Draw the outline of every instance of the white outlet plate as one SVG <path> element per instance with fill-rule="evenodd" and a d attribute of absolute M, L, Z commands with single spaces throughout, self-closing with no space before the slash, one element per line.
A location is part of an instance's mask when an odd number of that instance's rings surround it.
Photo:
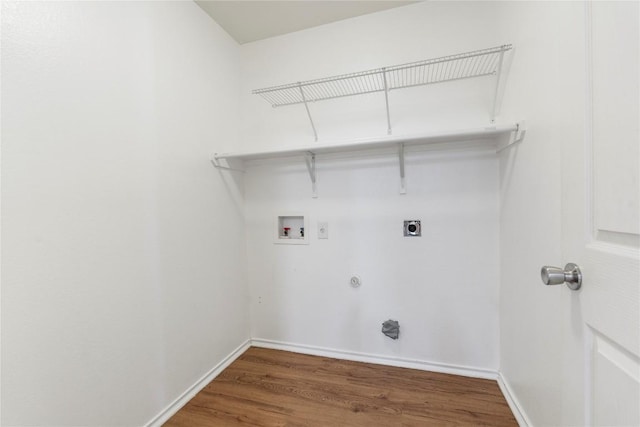
<path fill-rule="evenodd" d="M 326 222 L 318 222 L 318 239 L 328 239 L 328 223 Z"/>

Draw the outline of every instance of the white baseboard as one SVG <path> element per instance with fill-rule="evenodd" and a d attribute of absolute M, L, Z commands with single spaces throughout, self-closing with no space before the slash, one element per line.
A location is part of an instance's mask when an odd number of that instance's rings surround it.
<path fill-rule="evenodd" d="M 499 371 L 497 381 L 501 391 L 505 398 L 520 427 L 528 427 L 533 426 L 523 409 L 504 376 Z"/>
<path fill-rule="evenodd" d="M 419 360 L 396 357 L 371 354 L 349 351 L 306 345 L 262 339 L 251 339 L 252 346 L 293 352 L 340 359 L 384 365 L 422 370 L 443 373 L 479 378 L 496 380 L 498 375 L 497 371 L 487 369 L 471 367 Z"/>
<path fill-rule="evenodd" d="M 176 413 L 210 382 L 214 379 L 227 367 L 248 349 L 251 345 L 251 340 L 247 340 L 233 351 L 207 373 L 198 380 L 169 405 L 147 423 L 144 427 L 159 427 Z"/>

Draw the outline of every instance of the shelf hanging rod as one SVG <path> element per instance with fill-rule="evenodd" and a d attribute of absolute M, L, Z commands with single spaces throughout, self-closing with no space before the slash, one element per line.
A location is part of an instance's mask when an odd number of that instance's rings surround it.
<path fill-rule="evenodd" d="M 406 194 L 406 190 L 405 169 L 405 160 L 404 147 L 404 143 L 400 143 L 398 152 L 399 156 L 400 181 L 400 194 Z"/>
<path fill-rule="evenodd" d="M 491 114 L 491 123 L 495 123 L 496 113 L 497 115 L 498 102 L 498 98 L 500 82 L 501 73 L 504 55 L 504 51 L 502 51 L 499 58 L 498 65 L 496 71 L 496 78 L 494 95 L 493 102 L 493 106 Z"/>
<path fill-rule="evenodd" d="M 304 103 L 305 107 L 314 135 L 315 141 L 318 141 L 318 137 L 316 129 L 312 118 L 310 112 L 302 85 L 301 83 L 298 83 L 298 85 L 302 99 Z"/>
<path fill-rule="evenodd" d="M 388 128 L 387 130 L 387 134 L 390 135 L 392 134 L 392 131 L 390 119 L 389 103 L 388 94 L 388 88 L 387 77 L 385 69 L 383 68 L 384 89 L 385 95 L 386 112 Z"/>

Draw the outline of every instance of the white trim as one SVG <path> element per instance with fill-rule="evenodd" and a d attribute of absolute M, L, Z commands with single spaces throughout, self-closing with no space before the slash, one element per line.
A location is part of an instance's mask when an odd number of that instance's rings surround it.
<path fill-rule="evenodd" d="M 251 345 L 257 347 L 288 351 L 292 352 L 327 357 L 369 363 L 443 373 L 458 375 L 470 377 L 496 380 L 498 375 L 497 371 L 487 369 L 413 359 L 390 356 L 386 356 L 327 348 L 322 347 L 298 344 L 262 339 L 251 339 Z"/>
<path fill-rule="evenodd" d="M 502 373 L 503 372 L 499 372 L 497 379 L 498 385 L 520 427 L 526 427 L 533 426 L 530 420 L 527 416 L 522 407 Z"/>
<path fill-rule="evenodd" d="M 251 340 L 249 339 L 233 351 L 207 373 L 186 390 L 177 398 L 157 415 L 152 418 L 149 422 L 145 424 L 145 427 L 152 427 L 161 426 L 185 405 L 199 392 L 251 346 Z"/>

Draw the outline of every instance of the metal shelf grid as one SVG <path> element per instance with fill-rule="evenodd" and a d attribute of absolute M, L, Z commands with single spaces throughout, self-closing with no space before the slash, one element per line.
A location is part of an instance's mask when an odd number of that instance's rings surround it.
<path fill-rule="evenodd" d="M 500 71 L 503 53 L 513 48 L 511 44 L 502 46 L 404 64 L 347 74 L 255 90 L 251 93 L 259 95 L 275 107 L 285 106 L 377 92 L 387 92 L 392 90 L 484 76 L 496 75 Z"/>
<path fill-rule="evenodd" d="M 389 91 L 398 89 L 479 77 L 496 75 L 493 103 L 490 119 L 491 123 L 495 122 L 501 71 L 505 52 L 513 48 L 511 44 L 501 46 L 421 61 L 313 80 L 255 90 L 251 93 L 259 95 L 275 107 L 300 104 L 304 104 L 316 141 L 318 141 L 318 134 L 308 104 L 312 102 L 384 91 L 388 134 L 392 133 L 389 99 Z"/>

